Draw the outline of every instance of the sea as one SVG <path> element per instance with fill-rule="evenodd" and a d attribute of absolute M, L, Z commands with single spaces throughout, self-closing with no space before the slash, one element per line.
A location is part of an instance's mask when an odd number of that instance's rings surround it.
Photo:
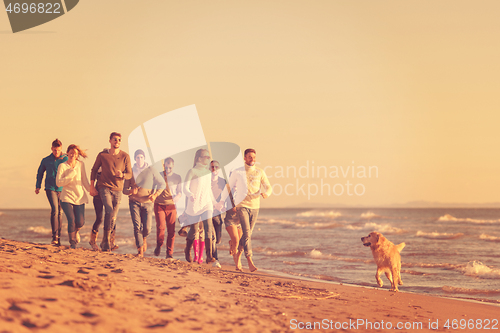
<path fill-rule="evenodd" d="M 271 209 L 261 208 L 252 237 L 254 262 L 259 269 L 283 275 L 288 275 L 304 279 L 314 279 L 331 282 L 369 287 L 378 287 L 375 280 L 376 266 L 369 248 L 362 245 L 361 238 L 373 231 L 378 231 L 395 244 L 405 242 L 406 246 L 401 253 L 402 261 L 401 275 L 404 284 L 399 291 L 500 304 L 500 209 L 440 208 L 405 209 L 361 208 L 317 209 Z M 48 244 L 51 240 L 49 209 L 17 210 L 2 209 L 0 213 L 0 237 L 13 240 Z M 137 253 L 129 210 L 121 207 L 117 220 L 117 235 L 118 253 Z M 217 246 L 221 264 L 234 265 L 232 258 L 228 253 L 229 234 L 223 229 L 221 244 Z M 86 209 L 86 225 L 81 230 L 82 242 L 77 246 L 90 249 L 88 242 L 92 224 L 95 218 L 94 210 Z M 184 260 L 185 237 L 176 236 L 174 258 Z M 149 238 L 149 247 L 145 256 L 153 257 L 156 235 L 155 220 Z M 62 244 L 69 246 L 66 221 L 64 217 Z M 383 274 L 384 288 L 390 289 L 389 282 Z M 164 247 L 160 258 L 166 257 Z M 244 269 L 247 262 L 242 258 Z M 176 231 L 180 228 L 177 222 Z"/>

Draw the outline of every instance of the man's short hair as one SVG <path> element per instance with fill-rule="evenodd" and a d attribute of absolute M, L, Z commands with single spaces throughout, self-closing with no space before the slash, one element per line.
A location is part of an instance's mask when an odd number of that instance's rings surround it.
<path fill-rule="evenodd" d="M 170 157 L 166 158 L 164 161 L 164 165 L 166 165 L 170 163 L 174 163 L 174 159 Z"/>
<path fill-rule="evenodd" d="M 256 154 L 256 151 L 254 149 L 250 148 L 249 148 L 245 150 L 244 155 L 245 156 L 250 153 L 252 153 Z"/>
<path fill-rule="evenodd" d="M 143 150 L 142 149 L 138 149 L 137 151 L 136 149 L 134 156 L 134 161 L 137 157 L 137 156 L 142 154 L 144 157 L 145 159 L 145 154 Z"/>
<path fill-rule="evenodd" d="M 121 138 L 121 134 L 116 132 L 112 132 L 110 135 L 109 139 L 111 140 L 114 136 L 117 136 Z"/>
<path fill-rule="evenodd" d="M 52 146 L 53 148 L 57 147 L 61 147 L 62 146 L 62 142 L 58 139 L 57 138 L 52 142 Z"/>

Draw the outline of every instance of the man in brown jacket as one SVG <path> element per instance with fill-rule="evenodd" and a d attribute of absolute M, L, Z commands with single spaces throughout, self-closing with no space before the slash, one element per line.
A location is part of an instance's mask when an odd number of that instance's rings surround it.
<path fill-rule="evenodd" d="M 119 208 L 125 178 L 129 180 L 132 176 L 131 162 L 128 154 L 120 150 L 121 140 L 121 134 L 114 132 L 110 136 L 111 149 L 99 153 L 92 168 L 90 185 L 91 189 L 91 196 L 100 195 L 102 201 L 105 209 L 104 224 L 104 233 L 101 248 L 104 251 L 110 251 L 117 248 L 114 241 L 114 237 L 116 229 L 116 218 Z M 101 174 L 97 182 L 97 190 L 94 184 L 100 167 L 101 167 Z M 92 232 L 91 237 L 91 241 L 97 239 L 97 233 Z"/>

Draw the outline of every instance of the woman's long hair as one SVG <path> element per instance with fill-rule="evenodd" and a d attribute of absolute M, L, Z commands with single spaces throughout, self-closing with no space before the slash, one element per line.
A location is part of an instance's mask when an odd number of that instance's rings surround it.
<path fill-rule="evenodd" d="M 204 151 L 208 153 L 210 152 L 206 149 L 200 149 L 198 150 L 197 150 L 196 154 L 195 154 L 193 167 L 195 167 L 198 160 L 201 155 Z"/>
<path fill-rule="evenodd" d="M 74 149 L 78 151 L 79 156 L 78 157 L 82 156 L 82 157 L 86 158 L 87 156 L 86 151 L 82 149 L 78 146 L 74 144 L 70 144 L 67 149 L 67 153 Z"/>

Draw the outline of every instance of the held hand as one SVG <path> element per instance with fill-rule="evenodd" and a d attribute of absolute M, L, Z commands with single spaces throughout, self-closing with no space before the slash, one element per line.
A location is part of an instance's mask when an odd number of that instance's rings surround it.
<path fill-rule="evenodd" d="M 136 195 L 138 192 L 138 188 L 137 187 L 133 187 L 131 191 L 131 192 L 132 195 Z"/>
<path fill-rule="evenodd" d="M 152 202 L 154 202 L 156 198 L 157 197 L 153 194 L 149 195 L 148 199 Z"/>
<path fill-rule="evenodd" d="M 98 195 L 98 191 L 94 188 L 96 187 L 91 187 L 90 191 L 90 195 L 92 196 L 96 196 Z"/>
<path fill-rule="evenodd" d="M 36 194 L 39 194 L 40 190 L 40 188 L 36 188 L 35 191 Z"/>
<path fill-rule="evenodd" d="M 119 178 L 123 178 L 123 174 L 121 170 L 118 170 L 115 175 L 115 177 Z"/>

